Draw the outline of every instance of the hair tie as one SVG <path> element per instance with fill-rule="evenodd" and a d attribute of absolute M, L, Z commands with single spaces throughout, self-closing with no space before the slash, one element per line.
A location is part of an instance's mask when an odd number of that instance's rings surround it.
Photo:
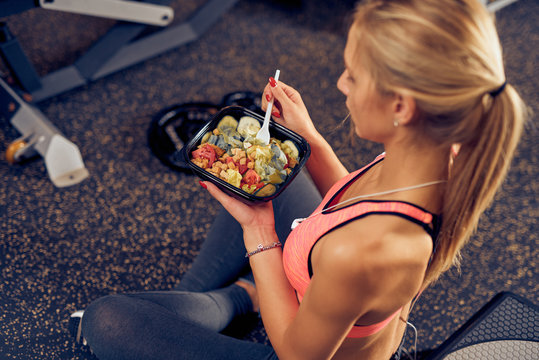
<path fill-rule="evenodd" d="M 489 92 L 489 93 L 493 98 L 500 94 L 505 88 L 507 84 L 507 80 L 505 80 L 502 85 L 497 88 L 496 90 Z"/>

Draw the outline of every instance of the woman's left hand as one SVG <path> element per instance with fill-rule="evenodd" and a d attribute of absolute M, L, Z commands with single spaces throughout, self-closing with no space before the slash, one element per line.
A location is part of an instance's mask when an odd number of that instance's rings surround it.
<path fill-rule="evenodd" d="M 226 194 L 213 184 L 207 181 L 200 181 L 201 186 L 205 187 L 214 198 L 219 201 L 222 205 L 240 224 L 244 231 L 249 228 L 274 228 L 275 226 L 273 209 L 271 201 L 258 204 L 248 205 Z"/>

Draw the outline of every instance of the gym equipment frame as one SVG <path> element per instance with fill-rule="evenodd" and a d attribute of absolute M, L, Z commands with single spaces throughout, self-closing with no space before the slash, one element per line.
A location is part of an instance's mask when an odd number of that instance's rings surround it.
<path fill-rule="evenodd" d="M 219 17 L 232 7 L 238 0 L 211 0 L 197 10 L 190 19 L 183 23 L 168 27 L 174 16 L 174 10 L 167 5 L 171 0 L 126 1 L 120 0 L 0 0 L 0 18 L 38 7 L 46 9 L 111 18 L 120 20 L 83 55 L 72 64 L 40 77 L 27 57 L 15 36 L 10 33 L 6 23 L 0 21 L 0 55 L 19 89 L 15 90 L 4 81 L 0 81 L 0 94 L 4 97 L 0 102 L 0 116 L 6 117 L 22 133 L 22 137 L 9 145 L 6 156 L 10 162 L 16 162 L 30 154 L 36 152 L 45 157 L 45 163 L 51 179 L 56 186 L 67 186 L 76 184 L 88 176 L 78 149 L 75 145 L 64 138 L 60 133 L 31 102 L 36 103 L 76 88 L 197 39 L 215 23 Z M 48 152 L 45 146 L 53 146 L 57 150 L 61 148 L 69 148 L 71 154 L 79 153 L 69 162 L 73 166 L 60 170 L 56 168 L 62 162 L 51 160 L 61 152 Z M 164 27 L 145 36 L 140 35 L 150 26 L 159 26 Z"/>

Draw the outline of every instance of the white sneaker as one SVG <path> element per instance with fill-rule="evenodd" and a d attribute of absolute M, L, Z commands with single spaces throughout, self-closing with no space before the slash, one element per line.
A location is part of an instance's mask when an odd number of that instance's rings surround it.
<path fill-rule="evenodd" d="M 68 329 L 70 333 L 75 339 L 76 343 L 81 343 L 81 341 L 83 345 L 87 345 L 86 341 L 82 335 L 82 319 L 84 311 L 82 309 L 71 314 L 68 325 Z"/>

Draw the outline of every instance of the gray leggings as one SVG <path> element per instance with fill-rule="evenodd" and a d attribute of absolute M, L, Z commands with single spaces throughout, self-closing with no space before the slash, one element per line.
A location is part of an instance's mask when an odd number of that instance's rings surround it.
<path fill-rule="evenodd" d="M 178 286 L 173 290 L 104 296 L 91 303 L 85 311 L 82 321 L 82 334 L 99 359 L 187 359 L 191 360 L 202 359 L 278 359 L 271 346 L 238 339 L 220 333 L 235 317 L 252 311 L 252 303 L 246 291 L 234 283 L 240 276 L 251 277 L 245 251 L 241 227 L 226 211 L 222 210 L 216 218 L 198 255 Z M 290 224 L 295 218 L 308 216 L 322 200 L 315 186 L 305 174 L 300 173 L 287 189 L 273 202 L 278 238 L 284 243 L 290 231 Z"/>

